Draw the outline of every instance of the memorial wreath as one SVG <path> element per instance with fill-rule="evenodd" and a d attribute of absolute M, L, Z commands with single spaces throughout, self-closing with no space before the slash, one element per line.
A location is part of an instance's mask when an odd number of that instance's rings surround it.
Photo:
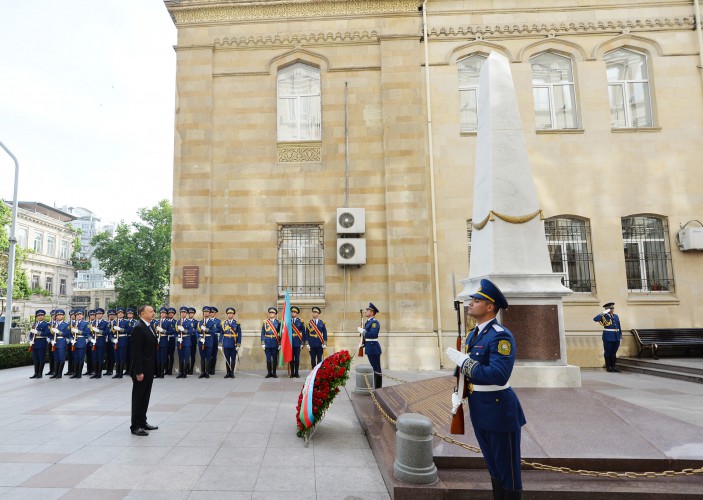
<path fill-rule="evenodd" d="M 307 378 L 299 396 L 298 403 L 296 410 L 297 432 L 298 437 L 307 437 L 322 418 L 337 394 L 349 378 L 349 372 L 352 358 L 347 350 L 343 350 L 333 354 L 326 358 L 314 368 Z"/>

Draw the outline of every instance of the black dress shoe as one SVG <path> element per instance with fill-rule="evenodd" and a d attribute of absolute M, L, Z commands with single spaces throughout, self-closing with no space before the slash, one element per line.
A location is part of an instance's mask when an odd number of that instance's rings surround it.
<path fill-rule="evenodd" d="M 158 426 L 153 426 L 147 423 L 144 427 L 144 429 L 151 431 L 153 430 L 157 430 L 158 428 Z"/>
<path fill-rule="evenodd" d="M 131 430 L 131 434 L 139 436 L 148 436 L 149 434 L 142 428 L 139 428 Z"/>

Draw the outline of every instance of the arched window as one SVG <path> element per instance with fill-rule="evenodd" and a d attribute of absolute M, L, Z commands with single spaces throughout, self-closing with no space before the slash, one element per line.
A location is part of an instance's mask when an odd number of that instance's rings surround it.
<path fill-rule="evenodd" d="M 646 215 L 635 215 L 621 218 L 622 232 L 628 289 L 632 292 L 664 291 L 671 292 L 674 288 L 672 265 L 667 222 L 665 218 Z"/>
<path fill-rule="evenodd" d="M 301 63 L 297 63 L 280 70 L 277 76 L 278 114 L 278 141 L 308 141 L 321 139 L 321 110 L 320 69 Z"/>
<path fill-rule="evenodd" d="M 545 233 L 553 272 L 564 274 L 563 285 L 575 292 L 595 293 L 595 280 L 593 270 L 593 260 L 590 248 L 590 226 L 587 220 L 565 217 L 553 217 L 545 220 Z"/>
<path fill-rule="evenodd" d="M 576 107 L 574 77 L 571 59 L 551 52 L 546 52 L 531 58 L 533 91 L 536 119 L 536 126 L 538 130 L 549 129 L 573 129 L 578 128 L 578 119 Z"/>
<path fill-rule="evenodd" d="M 604 58 L 606 65 L 611 116 L 611 123 L 613 128 L 653 127 L 652 110 L 647 60 L 645 55 L 631 50 L 620 48 L 605 54 Z"/>
<path fill-rule="evenodd" d="M 478 124 L 478 97 L 479 77 L 481 69 L 487 58 L 476 53 L 457 62 L 457 69 L 459 80 L 460 110 L 461 132 L 476 132 Z"/>

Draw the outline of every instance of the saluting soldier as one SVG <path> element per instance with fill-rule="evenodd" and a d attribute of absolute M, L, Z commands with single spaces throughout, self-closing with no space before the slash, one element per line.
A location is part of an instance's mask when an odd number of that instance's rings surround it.
<path fill-rule="evenodd" d="M 46 357 L 48 339 L 50 335 L 50 326 L 49 322 L 45 321 L 46 312 L 42 309 L 35 310 L 35 322 L 32 326 L 29 332 L 29 349 L 33 356 L 34 366 L 34 374 L 30 379 L 42 378 Z"/>
<path fill-rule="evenodd" d="M 327 336 L 326 326 L 323 320 L 318 317 L 322 310 L 315 305 L 312 309 L 312 319 L 309 321 L 306 333 L 305 343 L 310 353 L 311 363 L 311 368 L 313 368 L 322 361 L 323 349 L 326 348 Z"/>
<path fill-rule="evenodd" d="M 512 333 L 497 322 L 496 315 L 500 309 L 507 309 L 508 302 L 498 287 L 487 279 L 481 279 L 479 289 L 470 296 L 472 300 L 468 304 L 468 315 L 475 318 L 477 325 L 468 336 L 464 354 L 452 348 L 447 348 L 447 355 L 458 367 L 468 385 L 468 404 L 472 425 L 491 477 L 494 498 L 515 499 L 522 498 L 520 438 L 521 428 L 526 422 L 520 403 L 509 382 L 516 356 L 516 344 Z M 456 391 L 451 398 L 455 409 L 461 404 L 461 396 Z"/>
<path fill-rule="evenodd" d="M 276 307 L 270 307 L 268 310 L 268 318 L 264 322 L 261 329 L 261 348 L 265 351 L 267 367 L 267 374 L 265 378 L 278 378 L 276 372 L 278 353 L 280 347 L 279 328 L 280 324 L 276 317 L 278 312 Z"/>
<path fill-rule="evenodd" d="M 168 348 L 166 357 L 165 370 L 165 375 L 172 375 L 175 360 L 176 340 L 178 333 L 176 329 L 177 320 L 175 317 L 177 310 L 173 307 L 169 307 L 168 310 L 169 327 L 168 334 Z"/>
<path fill-rule="evenodd" d="M 619 316 L 614 313 L 615 306 L 614 302 L 609 302 L 603 305 L 604 311 L 594 318 L 594 322 L 600 323 L 603 327 L 602 336 L 602 340 L 604 348 L 604 356 L 607 372 L 621 372 L 616 366 L 616 355 L 621 341 L 622 333 Z"/>
<path fill-rule="evenodd" d="M 220 333 L 222 332 L 222 322 L 218 317 L 217 319 L 218 309 L 214 306 L 210 306 L 210 334 L 212 335 L 213 339 L 212 355 L 209 367 L 209 375 L 215 375 L 216 367 L 218 356 L 218 346 Z"/>
<path fill-rule="evenodd" d="M 55 374 L 50 378 L 62 378 L 64 365 L 65 363 L 67 346 L 70 336 L 69 325 L 64 321 L 65 311 L 61 309 L 56 310 L 54 325 L 51 329 L 52 337 L 51 343 L 52 347 L 52 352 L 55 362 Z"/>
<path fill-rule="evenodd" d="M 219 349 L 223 351 L 224 359 L 225 360 L 227 373 L 224 378 L 235 378 L 234 371 L 236 360 L 237 350 L 240 346 L 241 342 L 241 328 L 239 322 L 233 318 L 237 311 L 231 306 L 226 309 L 227 318 L 222 324 L 222 332 L 220 335 L 220 345 Z"/>
<path fill-rule="evenodd" d="M 191 345 L 191 336 L 193 329 L 193 321 L 188 318 L 188 314 L 189 308 L 185 306 L 181 306 L 179 310 L 180 312 L 180 319 L 176 322 L 177 341 L 179 364 L 178 371 L 180 372 L 176 378 L 186 378 L 189 370 Z"/>
<path fill-rule="evenodd" d="M 378 340 L 380 329 L 380 322 L 375 318 L 379 311 L 373 303 L 369 303 L 365 313 L 367 320 L 364 326 L 359 328 L 359 332 L 365 339 L 365 350 L 370 363 L 374 371 L 374 388 L 382 388 L 382 372 L 380 358 L 381 358 L 382 350 Z"/>
<path fill-rule="evenodd" d="M 199 335 L 198 342 L 200 346 L 201 368 L 201 372 L 198 378 L 209 378 L 209 368 L 213 345 L 212 341 L 212 337 L 210 334 L 209 322 L 210 306 L 205 306 L 202 308 L 203 318 L 198 324 L 198 331 Z"/>
<path fill-rule="evenodd" d="M 115 342 L 117 333 L 114 329 L 116 322 L 116 310 L 111 308 L 107 312 L 108 319 L 107 320 L 109 327 L 108 334 L 106 339 L 105 356 L 105 360 L 106 370 L 104 375 L 108 376 L 113 375 L 113 371 L 115 362 L 115 354 L 116 348 Z"/>
<path fill-rule="evenodd" d="M 164 378 L 165 368 L 167 358 L 169 338 L 170 324 L 168 317 L 168 309 L 162 306 L 159 310 L 160 317 L 156 323 L 155 329 L 157 333 L 156 369 L 154 378 Z"/>
<path fill-rule="evenodd" d="M 191 339 L 190 344 L 190 361 L 188 365 L 187 375 L 193 375 L 193 371 L 194 369 L 197 352 L 197 348 L 198 344 L 197 340 L 198 334 L 197 329 L 198 321 L 194 317 L 197 311 L 194 307 L 188 307 L 188 318 L 191 322 L 191 326 L 190 335 Z"/>
<path fill-rule="evenodd" d="M 132 364 L 130 342 L 131 344 L 131 337 L 132 331 L 136 323 L 135 312 L 134 308 L 126 308 L 126 324 L 125 329 L 124 336 L 127 341 L 125 357 L 123 358 L 125 361 L 125 367 L 123 375 L 129 375 L 131 371 Z"/>
<path fill-rule="evenodd" d="M 95 319 L 91 326 L 91 330 L 93 333 L 93 347 L 92 354 L 94 374 L 89 378 L 94 379 L 98 379 L 102 378 L 102 367 L 104 360 L 106 347 L 108 343 L 110 332 L 110 327 L 109 322 L 103 319 L 104 313 L 104 309 L 98 307 L 95 311 Z"/>
<path fill-rule="evenodd" d="M 76 309 L 75 314 L 75 326 L 71 327 L 72 339 L 70 341 L 74 355 L 74 374 L 69 378 L 82 378 L 82 372 L 84 361 L 86 358 L 86 349 L 89 344 L 88 340 L 92 337 L 90 331 L 90 327 L 89 323 L 83 320 L 83 309 Z M 87 357 L 92 360 L 92 355 Z"/>
<path fill-rule="evenodd" d="M 290 369 L 289 378 L 299 378 L 300 351 L 304 341 L 305 331 L 305 325 L 298 315 L 301 312 L 297 306 L 291 307 L 292 327 L 292 346 L 293 360 L 289 363 Z"/>
<path fill-rule="evenodd" d="M 112 325 L 113 336 L 112 341 L 114 345 L 115 357 L 115 375 L 111 378 L 116 379 L 123 378 L 123 371 L 125 367 L 125 359 L 128 346 L 128 340 L 126 336 L 126 331 L 128 322 L 124 317 L 124 308 L 118 307 L 116 311 L 116 318 L 113 320 Z"/>

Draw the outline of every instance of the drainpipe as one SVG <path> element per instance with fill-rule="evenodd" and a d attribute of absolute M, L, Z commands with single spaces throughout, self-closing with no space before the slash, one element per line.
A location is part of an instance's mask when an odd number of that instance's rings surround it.
<path fill-rule="evenodd" d="M 695 13 L 695 17 L 697 37 L 699 50 L 699 61 L 698 68 L 701 73 L 701 77 L 703 80 L 703 39 L 701 15 L 701 11 L 700 7 L 699 0 L 694 0 Z"/>
<path fill-rule="evenodd" d="M 437 329 L 439 353 L 439 360 L 440 368 L 443 368 L 443 350 L 440 295 L 439 281 L 438 252 L 436 212 L 435 181 L 433 154 L 433 146 L 432 123 L 430 92 L 429 63 L 428 38 L 428 33 L 426 7 L 428 0 L 423 0 L 422 8 L 423 26 L 424 57 L 425 61 L 425 79 L 427 114 L 427 126 L 430 179 L 432 227 L 433 251 L 434 279 Z"/>

